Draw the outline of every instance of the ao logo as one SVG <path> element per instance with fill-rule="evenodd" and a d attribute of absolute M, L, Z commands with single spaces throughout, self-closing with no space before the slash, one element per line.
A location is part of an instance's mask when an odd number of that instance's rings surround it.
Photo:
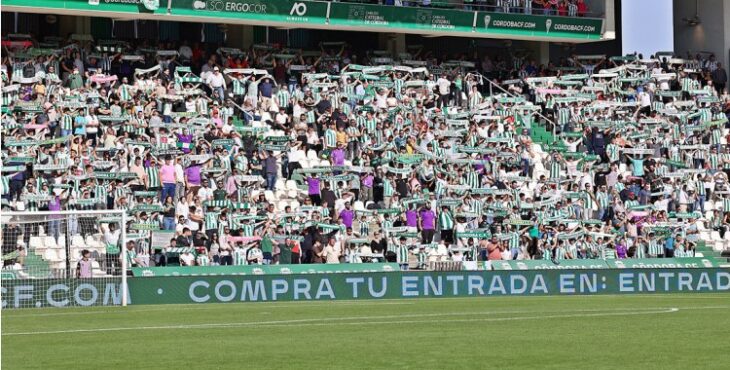
<path fill-rule="evenodd" d="M 193 2 L 193 8 L 197 10 L 202 10 L 207 8 L 207 10 L 215 11 L 219 11 L 223 10 L 223 5 L 224 5 L 222 1 L 211 1 L 206 4 L 206 1 L 197 0 Z"/>
<path fill-rule="evenodd" d="M 307 6 L 305 3 L 295 2 L 292 7 L 290 11 L 290 16 L 292 16 L 296 14 L 298 16 L 303 16 L 306 14 L 307 10 Z"/>

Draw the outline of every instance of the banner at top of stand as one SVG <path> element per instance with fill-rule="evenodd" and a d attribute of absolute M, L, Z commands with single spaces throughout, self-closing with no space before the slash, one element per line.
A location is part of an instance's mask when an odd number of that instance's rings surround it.
<path fill-rule="evenodd" d="M 59 9 L 84 12 L 88 11 L 110 13 L 108 16 L 136 14 L 154 13 L 159 19 L 173 21 L 177 18 L 212 18 L 221 23 L 228 21 L 250 21 L 274 25 L 296 23 L 305 28 L 309 25 L 319 28 L 338 29 L 366 29 L 370 31 L 442 34 L 457 33 L 463 36 L 468 33 L 478 37 L 503 36 L 517 38 L 524 37 L 553 38 L 581 40 L 597 40 L 601 38 L 603 19 L 521 14 L 517 13 L 497 13 L 467 10 L 393 6 L 319 1 L 261 0 L 174 0 L 168 12 L 165 1 L 152 0 L 4 0 L 2 6 L 11 7 L 10 11 L 18 11 L 12 7 L 47 8 L 50 14 Z"/>
<path fill-rule="evenodd" d="M 292 23 L 290 22 L 313 24 L 326 24 L 327 2 L 305 1 L 268 0 L 177 0 L 172 3 L 171 16 L 197 16 L 238 19 L 244 19 Z"/>
<path fill-rule="evenodd" d="M 485 33 L 494 33 L 548 37 L 576 37 L 599 38 L 602 30 L 603 20 L 599 19 L 585 18 L 578 18 L 555 16 L 529 15 L 521 14 L 479 12 L 477 21 L 476 32 Z"/>
<path fill-rule="evenodd" d="M 88 11 L 118 13 L 128 14 L 133 13 L 143 13 L 162 12 L 166 11 L 166 5 L 160 6 L 160 0 L 3 0 L 1 4 L 5 7 L 9 6 L 32 7 L 37 9 L 48 8 L 48 13 L 53 14 L 53 10 L 62 9 L 84 11 Z"/>
<path fill-rule="evenodd" d="M 468 32 L 472 32 L 475 12 L 456 10 L 416 8 L 344 3 L 332 3 L 330 11 L 330 24 L 352 27 L 387 28 L 397 28 L 421 30 Z"/>

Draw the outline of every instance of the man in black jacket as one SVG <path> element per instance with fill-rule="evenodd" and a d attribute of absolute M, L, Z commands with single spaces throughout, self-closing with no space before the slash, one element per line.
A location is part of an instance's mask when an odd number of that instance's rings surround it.
<path fill-rule="evenodd" d="M 176 243 L 178 247 L 191 247 L 193 243 L 192 233 L 190 229 L 186 227 L 186 228 L 183 229 L 182 235 L 178 236 L 177 239 Z"/>

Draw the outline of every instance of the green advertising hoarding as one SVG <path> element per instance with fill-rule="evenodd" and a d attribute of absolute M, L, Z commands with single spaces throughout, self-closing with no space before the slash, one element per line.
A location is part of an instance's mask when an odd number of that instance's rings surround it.
<path fill-rule="evenodd" d="M 477 23 L 474 31 L 481 33 L 491 33 L 530 36 L 553 37 L 588 38 L 600 38 L 603 22 L 601 19 L 584 18 L 576 18 L 552 16 L 524 15 L 505 13 L 495 13 L 479 12 L 477 16 Z"/>
<path fill-rule="evenodd" d="M 330 24 L 352 27 L 372 27 L 395 28 L 422 30 L 465 32 L 472 32 L 475 12 L 421 8 L 411 8 L 392 6 L 385 6 L 343 3 L 331 3 L 329 19 Z"/>
<path fill-rule="evenodd" d="M 155 15 L 155 19 L 175 21 L 179 16 L 189 20 L 194 17 L 206 22 L 249 21 L 272 25 L 295 24 L 304 28 L 310 27 L 330 29 L 364 29 L 412 33 L 448 34 L 453 33 L 463 35 L 467 33 L 480 37 L 503 36 L 519 38 L 520 36 L 585 40 L 601 39 L 603 19 L 484 12 L 448 9 L 405 7 L 319 1 L 263 0 L 178 0 L 172 1 L 169 13 L 165 1 L 148 0 L 4 0 L 2 6 L 13 7 L 12 11 L 22 11 L 18 7 L 47 8 L 50 14 L 55 10 L 65 10 L 85 12 L 104 13 L 113 18 L 115 12 L 121 15 Z"/>
<path fill-rule="evenodd" d="M 14 6 L 40 8 L 76 10 L 85 11 L 117 12 L 126 14 L 133 13 L 148 13 L 163 11 L 159 6 L 159 1 L 153 0 L 2 0 L 2 6 Z"/>
<path fill-rule="evenodd" d="M 197 276 L 155 277 L 133 277 L 128 279 L 129 294 L 127 300 L 129 304 L 175 304 L 237 302 L 379 299 L 458 297 L 621 294 L 693 292 L 730 292 L 730 270 L 721 268 L 698 268 L 694 269 L 621 269 L 504 271 L 440 272 L 398 272 L 319 274 Z M 121 306 L 120 281 L 113 282 L 108 279 L 28 279 L 24 280 L 4 280 L 0 290 L 3 308 L 90 306 Z"/>
<path fill-rule="evenodd" d="M 578 259 L 574 260 L 562 260 L 558 263 L 548 260 L 506 260 L 492 261 L 491 265 L 494 270 L 543 270 L 566 269 L 605 269 L 609 268 L 605 261 L 600 259 Z"/>
<path fill-rule="evenodd" d="M 303 1 L 275 0 L 234 0 L 230 1 L 220 0 L 175 0 L 172 4 L 171 15 L 178 16 L 212 17 L 219 18 L 255 20 L 292 23 L 315 24 L 326 24 L 327 2 Z"/>
<path fill-rule="evenodd" d="M 101 306 L 118 306 L 122 304 L 121 285 L 121 278 L 111 282 L 108 278 L 91 278 L 89 279 L 33 279 L 3 280 L 0 289 L 2 300 L 2 308 L 49 307 L 78 307 Z"/>
<path fill-rule="evenodd" d="M 662 268 L 666 269 L 677 268 L 704 268 L 719 267 L 718 261 L 713 258 L 691 257 L 693 258 L 665 258 L 643 259 L 624 259 L 606 260 L 606 262 L 610 268 L 617 268 L 621 269 L 628 268 L 634 269 L 641 268 Z"/>
<path fill-rule="evenodd" d="M 625 259 L 604 260 L 600 259 L 582 259 L 553 261 L 549 260 L 509 260 L 492 261 L 491 265 L 494 270 L 534 270 L 557 269 L 601 269 L 608 268 L 612 269 L 633 268 L 710 268 L 719 266 L 716 260 L 709 258 L 692 257 L 694 258 L 669 258 Z"/>
<path fill-rule="evenodd" d="M 277 265 L 247 265 L 225 266 L 192 266 L 148 267 L 132 268 L 133 276 L 143 277 L 162 276 L 203 276 L 226 275 L 256 275 L 277 274 L 281 275 L 290 274 L 310 274 L 368 272 L 386 272 L 399 271 L 399 265 L 395 263 L 365 263 L 363 264 L 299 264 Z"/>
<path fill-rule="evenodd" d="M 730 292 L 730 272 L 726 269 L 664 269 L 606 270 L 577 270 L 449 272 L 396 272 L 372 274 L 355 273 L 345 274 L 234 276 L 195 277 L 166 277 L 134 278 L 129 281 L 132 304 L 166 304 L 283 301 L 379 299 L 458 297 L 513 296 L 600 294 L 664 293 L 683 292 Z"/>

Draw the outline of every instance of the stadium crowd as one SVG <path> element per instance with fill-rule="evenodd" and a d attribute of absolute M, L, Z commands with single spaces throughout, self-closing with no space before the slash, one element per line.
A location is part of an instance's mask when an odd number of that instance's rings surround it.
<path fill-rule="evenodd" d="M 323 42 L 318 50 L 295 50 L 277 45 L 255 44 L 245 50 L 207 45 L 94 40 L 84 34 L 41 41 L 25 38 L 3 41 L 2 90 L 2 208 L 7 211 L 127 209 L 129 244 L 122 243 L 118 221 L 86 226 L 50 220 L 44 228 L 47 235 L 102 233 L 106 247 L 105 265 L 111 273 L 122 247 L 127 247 L 131 263 L 137 266 L 292 263 L 355 263 L 387 260 L 424 269 L 429 261 L 609 259 L 692 256 L 701 232 L 716 231 L 724 238 L 730 219 L 730 156 L 725 69 L 713 57 L 629 56 L 576 55 L 544 66 L 521 54 L 506 59 L 484 55 L 433 55 L 416 47 L 396 56 L 384 51 L 359 52 L 343 42 Z M 159 229 L 175 232 L 166 245 L 152 245 L 150 235 Z M 291 252 L 291 259 L 278 261 L 284 249 Z M 178 256 L 166 252 L 183 249 Z"/>

